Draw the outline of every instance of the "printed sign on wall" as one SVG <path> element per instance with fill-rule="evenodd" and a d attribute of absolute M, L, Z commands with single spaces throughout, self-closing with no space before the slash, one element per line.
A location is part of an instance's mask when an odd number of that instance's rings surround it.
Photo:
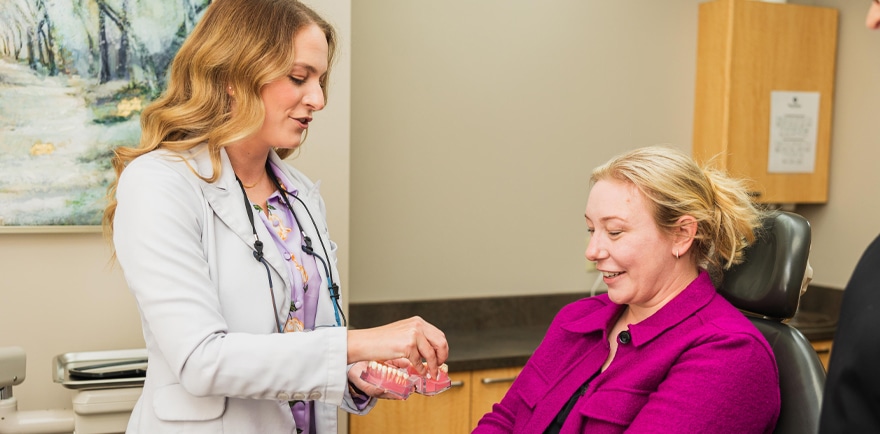
<path fill-rule="evenodd" d="M 815 172 L 818 125 L 820 94 L 815 92 L 772 91 L 771 96 L 771 107 L 768 173 L 811 173 Z"/>

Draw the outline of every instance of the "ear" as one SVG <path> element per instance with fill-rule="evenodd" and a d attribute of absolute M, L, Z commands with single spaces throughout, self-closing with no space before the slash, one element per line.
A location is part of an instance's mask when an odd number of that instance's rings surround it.
<path fill-rule="evenodd" d="M 689 215 L 684 215 L 677 220 L 676 225 L 672 232 L 673 238 L 673 250 L 671 253 L 678 256 L 684 256 L 688 251 L 692 245 L 697 231 L 698 223 L 696 219 Z"/>

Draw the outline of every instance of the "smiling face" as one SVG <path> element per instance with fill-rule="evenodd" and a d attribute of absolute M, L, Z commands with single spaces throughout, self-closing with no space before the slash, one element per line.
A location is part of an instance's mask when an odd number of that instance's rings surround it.
<path fill-rule="evenodd" d="M 265 117 L 261 129 L 248 140 L 269 147 L 296 149 L 302 142 L 302 137 L 312 119 L 312 113 L 324 108 L 325 100 L 320 78 L 328 71 L 328 53 L 329 49 L 326 36 L 316 25 L 309 25 L 298 31 L 294 38 L 295 59 L 292 68 L 287 76 L 275 80 L 262 87 L 260 94 L 265 110 Z"/>
<path fill-rule="evenodd" d="M 585 256 L 589 260 L 595 262 L 608 288 L 609 296 L 614 303 L 648 307 L 661 305 L 683 289 L 696 275 L 681 277 L 675 254 L 675 238 L 669 232 L 661 230 L 654 220 L 652 203 L 631 183 L 612 179 L 604 179 L 596 182 L 590 193 L 585 214 L 590 237 Z"/>

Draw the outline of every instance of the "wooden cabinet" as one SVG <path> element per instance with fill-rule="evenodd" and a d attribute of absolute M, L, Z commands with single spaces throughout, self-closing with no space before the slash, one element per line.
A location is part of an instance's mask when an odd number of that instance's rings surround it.
<path fill-rule="evenodd" d="M 472 387 L 471 392 L 470 424 L 472 429 L 475 427 L 483 415 L 491 411 L 492 405 L 498 402 L 503 398 L 513 381 L 522 369 L 522 367 L 517 367 L 513 368 L 503 368 L 486 370 L 472 371 L 471 376 Z"/>
<path fill-rule="evenodd" d="M 423 434 L 465 434 L 470 433 L 484 414 L 490 411 L 493 404 L 501 400 L 515 377 L 520 372 L 521 367 L 449 373 L 454 387 L 436 396 L 428 397 L 414 394 L 404 401 L 381 400 L 373 410 L 365 416 L 349 416 L 350 434 L 418 433 Z"/>
<path fill-rule="evenodd" d="M 753 195 L 759 203 L 825 203 L 828 198 L 828 179 L 834 75 L 837 39 L 838 13 L 835 9 L 747 0 L 714 0 L 699 5 L 696 84 L 693 135 L 693 155 L 698 162 L 707 161 L 737 177 L 750 180 Z M 769 171 L 770 152 L 779 152 L 783 147 L 771 148 L 771 95 L 773 91 L 819 93 L 819 108 L 816 123 L 815 164 L 812 172 L 782 173 L 778 170 Z"/>
<path fill-rule="evenodd" d="M 832 340 L 825 340 L 821 341 L 814 341 L 810 343 L 816 351 L 818 356 L 824 367 L 827 372 L 828 368 L 828 365 L 830 358 L 832 346 Z"/>

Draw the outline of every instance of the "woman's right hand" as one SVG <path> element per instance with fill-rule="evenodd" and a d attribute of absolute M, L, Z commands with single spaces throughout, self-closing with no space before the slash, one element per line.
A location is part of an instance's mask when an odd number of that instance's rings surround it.
<path fill-rule="evenodd" d="M 419 373 L 424 375 L 425 368 L 422 363 L 423 359 L 427 365 L 427 373 L 433 378 L 437 378 L 439 366 L 445 362 L 448 356 L 448 346 L 445 335 L 442 331 L 418 316 L 409 318 L 378 327 L 367 329 L 348 330 L 348 364 L 363 361 L 383 361 L 404 358 L 408 359 Z"/>

